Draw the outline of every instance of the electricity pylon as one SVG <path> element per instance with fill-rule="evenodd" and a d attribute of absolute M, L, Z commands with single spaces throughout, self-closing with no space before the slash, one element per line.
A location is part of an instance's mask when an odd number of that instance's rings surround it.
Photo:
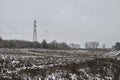
<path fill-rule="evenodd" d="M 36 42 L 37 40 L 37 31 L 36 22 L 38 21 L 34 20 L 34 24 L 33 35 L 33 41 Z"/>

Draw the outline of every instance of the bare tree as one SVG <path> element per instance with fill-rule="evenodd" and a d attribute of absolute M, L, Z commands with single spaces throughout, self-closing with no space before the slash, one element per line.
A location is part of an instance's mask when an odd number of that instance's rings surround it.
<path fill-rule="evenodd" d="M 55 40 L 53 40 L 49 45 L 51 49 L 58 49 L 59 47 L 59 45 L 57 41 Z"/>
<path fill-rule="evenodd" d="M 85 43 L 85 48 L 88 49 L 90 49 L 90 43 L 88 42 Z"/>
<path fill-rule="evenodd" d="M 71 44 L 69 46 L 73 49 L 80 49 L 80 44 L 69 43 Z"/>
<path fill-rule="evenodd" d="M 97 41 L 93 41 L 89 42 L 86 42 L 85 45 L 86 49 L 97 49 L 99 45 L 99 42 Z"/>
<path fill-rule="evenodd" d="M 99 45 L 99 42 L 95 41 L 91 41 L 93 42 L 90 42 L 90 48 L 93 49 L 97 49 Z"/>
<path fill-rule="evenodd" d="M 105 43 L 104 45 L 103 43 L 102 48 L 105 49 L 106 47 Z"/>

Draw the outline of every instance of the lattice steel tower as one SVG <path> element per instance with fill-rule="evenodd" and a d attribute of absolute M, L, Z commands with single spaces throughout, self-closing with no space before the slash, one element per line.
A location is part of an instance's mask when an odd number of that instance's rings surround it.
<path fill-rule="evenodd" d="M 34 20 L 34 24 L 33 35 L 33 41 L 37 41 L 37 31 L 36 22 L 38 21 Z"/>

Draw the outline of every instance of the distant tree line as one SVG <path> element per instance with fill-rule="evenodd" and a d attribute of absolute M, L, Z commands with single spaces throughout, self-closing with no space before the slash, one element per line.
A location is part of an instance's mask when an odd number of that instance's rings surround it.
<path fill-rule="evenodd" d="M 36 40 L 36 42 L 21 40 L 3 40 L 0 36 L 0 48 L 36 48 L 51 49 L 81 49 L 80 46 L 80 44 L 78 44 L 70 43 L 69 45 L 65 42 L 58 42 L 55 40 L 53 40 L 53 41 L 49 43 L 45 40 L 44 40 L 41 42 L 37 42 Z M 98 41 L 92 41 L 90 42 L 86 42 L 85 45 L 85 49 L 89 49 L 88 50 L 92 49 L 96 50 L 94 49 L 100 49 L 99 47 L 100 45 Z M 120 50 L 120 42 L 116 42 L 116 43 L 112 48 L 116 50 Z M 101 49 L 105 49 L 106 49 L 106 45 L 104 44 L 103 44 Z"/>
<path fill-rule="evenodd" d="M 36 42 L 27 41 L 21 40 L 3 40 L 0 36 L 0 48 L 37 48 L 50 49 L 71 49 L 71 47 L 65 42 L 59 42 L 55 41 L 55 40 L 49 43 L 48 44 L 46 40 L 43 40 L 41 43 L 36 41 Z"/>
<path fill-rule="evenodd" d="M 41 48 L 46 49 L 71 49 L 71 47 L 65 42 L 58 42 L 55 40 L 53 40 L 53 41 L 49 43 L 48 44 L 46 40 L 43 40 L 40 45 L 41 45 Z"/>
<path fill-rule="evenodd" d="M 39 43 L 34 42 L 34 43 L 29 41 L 19 40 L 3 40 L 1 37 L 0 39 L 0 48 L 30 48 L 35 46 L 38 47 Z"/>

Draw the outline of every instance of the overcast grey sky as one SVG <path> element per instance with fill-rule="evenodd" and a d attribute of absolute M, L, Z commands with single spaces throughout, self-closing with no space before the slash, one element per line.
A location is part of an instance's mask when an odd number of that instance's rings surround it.
<path fill-rule="evenodd" d="M 101 44 L 104 43 L 108 46 L 106 47 L 111 47 L 116 41 L 120 41 L 120 0 L 0 0 L 0 36 L 1 36 L 5 39 L 15 39 L 32 40 L 32 36 L 33 22 L 35 20 L 37 20 L 38 35 L 38 41 L 40 41 L 44 39 L 46 39 L 49 41 L 56 40 L 61 41 L 65 41 L 69 43 L 71 42 L 80 44 L 83 46 L 85 42 L 96 40 L 94 41 L 99 41 Z"/>

